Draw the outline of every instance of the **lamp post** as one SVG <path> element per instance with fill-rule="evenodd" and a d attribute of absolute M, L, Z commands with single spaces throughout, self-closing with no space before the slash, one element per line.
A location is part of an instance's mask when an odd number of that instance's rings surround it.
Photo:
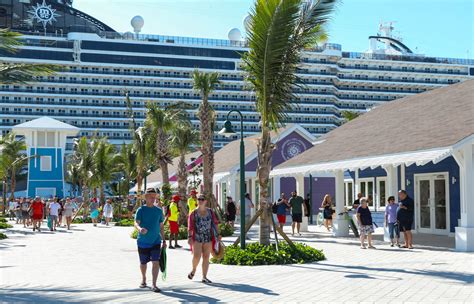
<path fill-rule="evenodd" d="M 238 113 L 240 117 L 240 122 L 241 126 L 240 131 L 241 135 L 240 146 L 240 220 L 241 224 L 240 235 L 240 240 L 241 248 L 245 250 L 245 229 L 246 225 L 245 220 L 245 151 L 243 129 L 243 117 L 242 113 L 238 110 L 232 110 L 227 113 L 227 118 L 224 124 L 224 128 L 217 133 L 228 137 L 237 133 L 232 129 L 232 124 L 229 119 L 230 113 L 234 112 Z"/>

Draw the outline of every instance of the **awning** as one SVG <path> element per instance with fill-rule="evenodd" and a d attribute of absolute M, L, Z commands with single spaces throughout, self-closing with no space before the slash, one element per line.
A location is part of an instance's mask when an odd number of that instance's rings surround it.
<path fill-rule="evenodd" d="M 369 168 L 373 169 L 379 167 L 398 166 L 403 164 L 407 166 L 414 164 L 418 166 L 422 166 L 430 162 L 437 163 L 450 156 L 451 154 L 451 148 L 442 148 L 438 149 L 419 151 L 369 157 L 347 160 L 337 161 L 324 163 L 310 164 L 302 166 L 275 169 L 271 172 L 270 176 L 292 176 L 300 174 L 307 175 L 319 172 L 326 172 L 340 170 L 348 170 L 353 171 L 357 169 L 363 170 L 364 169 Z"/>
<path fill-rule="evenodd" d="M 218 183 L 225 179 L 226 179 L 232 174 L 228 172 L 221 172 L 219 173 L 215 173 L 213 177 L 213 183 Z"/>

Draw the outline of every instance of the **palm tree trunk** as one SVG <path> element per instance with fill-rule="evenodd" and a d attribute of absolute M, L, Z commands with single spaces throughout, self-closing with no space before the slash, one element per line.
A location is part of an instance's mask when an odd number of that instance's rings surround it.
<path fill-rule="evenodd" d="M 168 159 L 168 141 L 168 137 L 163 130 L 159 130 L 157 136 L 157 150 L 159 163 L 160 169 L 161 167 L 162 181 L 163 185 L 165 184 L 169 184 L 169 180 Z"/>
<path fill-rule="evenodd" d="M 101 185 L 99 189 L 99 193 L 100 193 L 99 195 L 100 199 L 100 203 L 105 203 L 105 196 L 104 185 L 102 182 Z"/>
<path fill-rule="evenodd" d="M 180 197 L 180 203 L 179 201 L 180 209 L 179 220 L 177 221 L 181 224 L 185 223 L 187 218 L 187 209 L 186 205 L 187 195 L 187 169 L 185 159 L 185 154 L 181 152 L 180 158 L 178 164 L 177 179 L 178 177 L 178 193 Z"/>
<path fill-rule="evenodd" d="M 260 225 L 259 242 L 263 245 L 270 245 L 270 237 L 272 222 L 271 201 L 269 197 L 268 187 L 269 183 L 269 177 L 271 169 L 272 151 L 273 153 L 274 146 L 271 141 L 270 132 L 268 127 L 262 127 L 262 136 L 258 144 L 258 161 L 259 165 L 257 171 L 260 193 L 260 206 L 262 213 L 260 220 Z"/>
<path fill-rule="evenodd" d="M 16 185 L 16 178 L 15 169 L 13 166 L 12 170 L 11 183 L 11 190 L 10 201 L 12 201 L 14 200 L 14 196 Z"/>
<path fill-rule="evenodd" d="M 88 186 L 85 183 L 82 187 L 83 201 L 83 215 L 86 216 L 87 216 L 88 212 L 88 208 L 90 203 L 89 192 Z"/>
<path fill-rule="evenodd" d="M 213 128 L 214 114 L 208 102 L 207 96 L 203 96 L 203 101 L 199 113 L 199 117 L 201 124 L 201 137 L 203 160 L 203 193 L 207 199 L 209 203 L 211 208 L 215 208 L 215 199 L 213 195 L 213 180 L 214 166 L 213 143 Z"/>

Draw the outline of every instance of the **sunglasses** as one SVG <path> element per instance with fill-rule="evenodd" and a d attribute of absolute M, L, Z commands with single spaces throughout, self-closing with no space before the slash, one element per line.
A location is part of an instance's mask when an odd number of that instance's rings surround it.
<path fill-rule="evenodd" d="M 205 201 L 205 199 L 201 198 L 199 198 L 198 201 Z"/>

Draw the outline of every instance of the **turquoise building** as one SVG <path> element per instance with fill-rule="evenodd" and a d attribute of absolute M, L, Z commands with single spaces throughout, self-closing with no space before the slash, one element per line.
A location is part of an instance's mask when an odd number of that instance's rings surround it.
<path fill-rule="evenodd" d="M 46 198 L 53 196 L 64 197 L 65 192 L 64 167 L 64 158 L 66 146 L 66 140 L 68 136 L 75 136 L 80 132 L 78 128 L 49 117 L 42 117 L 31 121 L 14 126 L 12 129 L 15 134 L 25 137 L 25 141 L 27 148 L 28 161 L 27 196 L 31 197 L 38 196 Z"/>

